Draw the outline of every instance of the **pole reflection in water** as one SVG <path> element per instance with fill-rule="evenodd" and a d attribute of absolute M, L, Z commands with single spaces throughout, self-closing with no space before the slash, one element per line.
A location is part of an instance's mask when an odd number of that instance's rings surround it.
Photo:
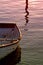
<path fill-rule="evenodd" d="M 28 7 L 28 0 L 26 0 L 25 12 L 26 13 L 25 18 L 26 22 L 25 25 L 26 27 L 29 21 L 29 17 L 28 14 L 29 16 Z M 27 30 L 26 28 L 25 30 Z"/>
<path fill-rule="evenodd" d="M 4 58 L 0 60 L 0 65 L 15 65 L 21 61 L 21 49 L 18 45 L 17 49 L 10 54 Z"/>

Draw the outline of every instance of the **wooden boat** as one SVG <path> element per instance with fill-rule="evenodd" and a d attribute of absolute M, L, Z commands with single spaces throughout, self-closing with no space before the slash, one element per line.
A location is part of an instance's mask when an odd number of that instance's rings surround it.
<path fill-rule="evenodd" d="M 16 49 L 19 44 L 18 43 L 21 39 L 21 33 L 16 24 L 12 23 L 0 23 L 0 59 L 4 58 L 6 56 Z"/>

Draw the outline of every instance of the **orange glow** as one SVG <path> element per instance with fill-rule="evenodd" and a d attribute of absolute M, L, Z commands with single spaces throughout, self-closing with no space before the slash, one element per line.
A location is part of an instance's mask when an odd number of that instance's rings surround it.
<path fill-rule="evenodd" d="M 30 2 L 34 1 L 38 1 L 36 0 L 29 0 Z"/>

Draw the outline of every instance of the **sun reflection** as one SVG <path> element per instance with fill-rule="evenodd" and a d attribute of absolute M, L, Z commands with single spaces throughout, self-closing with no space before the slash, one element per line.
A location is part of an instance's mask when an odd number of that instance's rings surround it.
<path fill-rule="evenodd" d="M 38 0 L 29 0 L 29 2 L 36 1 Z"/>

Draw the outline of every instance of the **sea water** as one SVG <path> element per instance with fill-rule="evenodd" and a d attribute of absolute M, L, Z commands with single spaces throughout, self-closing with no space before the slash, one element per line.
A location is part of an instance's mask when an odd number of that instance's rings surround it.
<path fill-rule="evenodd" d="M 28 0 L 28 6 L 26 10 L 26 0 L 0 0 L 0 23 L 3 22 L 1 23 L 8 22 L 12 23 L 12 22 L 17 24 L 17 25 L 20 29 L 22 33 L 22 39 L 19 44 L 21 48 L 21 61 L 16 65 L 43 65 L 43 0 Z"/>

